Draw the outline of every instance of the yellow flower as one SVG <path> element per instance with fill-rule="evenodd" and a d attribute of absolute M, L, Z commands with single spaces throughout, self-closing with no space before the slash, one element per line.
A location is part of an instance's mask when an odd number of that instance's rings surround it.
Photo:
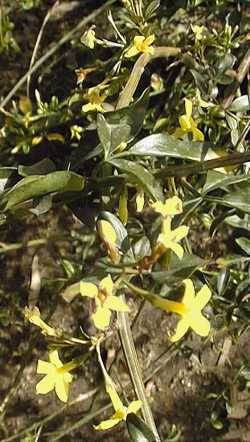
<path fill-rule="evenodd" d="M 155 37 L 153 34 L 147 37 L 141 36 L 135 36 L 133 41 L 133 45 L 126 51 L 125 56 L 128 58 L 132 57 L 139 54 L 140 53 L 146 53 L 152 55 L 153 55 L 155 49 L 151 46 L 155 39 Z"/>
<path fill-rule="evenodd" d="M 135 200 L 136 204 L 136 210 L 139 214 L 140 213 L 143 211 L 145 200 L 144 194 L 144 190 L 142 188 L 138 188 L 137 191 Z"/>
<path fill-rule="evenodd" d="M 204 136 L 202 132 L 197 128 L 197 123 L 193 120 L 192 115 L 192 104 L 191 100 L 185 98 L 185 109 L 186 113 L 183 115 L 179 117 L 179 119 L 180 127 L 175 130 L 174 135 L 177 138 L 183 138 L 183 136 L 191 132 L 193 136 L 193 140 L 198 141 L 202 141 L 204 140 Z"/>
<path fill-rule="evenodd" d="M 182 282 L 185 284 L 185 291 L 181 302 L 172 301 L 159 297 L 155 295 L 151 301 L 154 305 L 167 311 L 174 312 L 181 316 L 181 318 L 177 326 L 175 334 L 170 338 L 173 343 L 181 339 L 190 328 L 197 334 L 203 337 L 208 336 L 210 329 L 210 323 L 202 314 L 202 310 L 210 300 L 211 296 L 211 292 L 207 285 L 204 285 L 195 297 L 195 292 L 192 280 L 187 279 Z"/>
<path fill-rule="evenodd" d="M 178 214 L 182 213 L 183 210 L 182 205 L 182 201 L 176 196 L 173 197 L 168 199 L 163 203 L 160 201 L 155 202 L 151 207 L 157 212 L 159 212 L 164 218 L 170 216 L 178 215 Z"/>
<path fill-rule="evenodd" d="M 59 399 L 64 402 L 67 402 L 68 399 L 69 385 L 72 381 L 73 378 L 69 371 L 77 367 L 74 363 L 70 363 L 63 365 L 59 357 L 57 350 L 49 352 L 49 362 L 38 360 L 37 369 L 37 374 L 45 374 L 46 376 L 37 384 L 36 389 L 36 394 L 46 394 L 54 389 Z"/>
<path fill-rule="evenodd" d="M 42 334 L 55 337 L 57 336 L 55 329 L 51 327 L 42 320 L 40 316 L 40 312 L 38 308 L 36 307 L 35 307 L 31 309 L 26 306 L 24 312 L 25 319 L 27 320 L 38 327 L 42 330 Z"/>
<path fill-rule="evenodd" d="M 94 49 L 96 39 L 95 35 L 95 31 L 92 27 L 85 32 L 81 38 L 81 43 L 82 43 L 86 46 L 91 49 Z"/>
<path fill-rule="evenodd" d="M 170 249 L 181 259 L 182 259 L 184 252 L 183 248 L 182 247 L 178 242 L 188 235 L 189 228 L 186 226 L 181 226 L 173 230 L 171 230 L 171 218 L 167 217 L 163 222 L 162 232 L 159 236 L 157 242 L 164 246 L 166 250 Z"/>
<path fill-rule="evenodd" d="M 115 230 L 112 225 L 108 221 L 104 220 L 99 220 L 97 223 L 97 227 L 99 235 L 104 245 L 107 250 L 110 257 L 113 263 L 118 264 L 120 260 L 120 256 L 118 248 L 116 243 L 117 237 Z"/>
<path fill-rule="evenodd" d="M 71 140 L 72 139 L 76 138 L 79 142 L 82 136 L 82 134 L 84 131 L 83 127 L 76 125 L 74 125 L 70 127 L 71 136 Z"/>
<path fill-rule="evenodd" d="M 205 28 L 206 27 L 202 26 L 194 25 L 194 27 L 191 23 L 191 28 L 193 32 L 195 35 L 195 43 L 196 43 L 201 40 L 203 39 L 203 35 L 202 35 Z"/>
<path fill-rule="evenodd" d="M 111 310 L 117 311 L 128 312 L 129 310 L 128 306 L 119 298 L 113 295 L 113 291 L 114 287 L 112 279 L 110 275 L 101 280 L 99 287 L 92 283 L 82 281 L 80 284 L 80 292 L 82 296 L 86 296 L 91 298 L 95 300 L 96 308 L 96 312 L 91 316 L 94 322 L 95 326 L 99 329 L 103 330 L 109 326 L 111 314 Z"/>
<path fill-rule="evenodd" d="M 132 413 L 137 413 L 143 404 L 140 400 L 132 401 L 128 407 L 124 406 L 119 397 L 113 384 L 108 382 L 106 385 L 106 390 L 109 395 L 113 405 L 115 412 L 109 419 L 102 421 L 99 425 L 95 426 L 95 430 L 105 430 L 109 429 L 113 427 L 122 421 L 126 421 L 128 415 Z"/>
<path fill-rule="evenodd" d="M 87 98 L 89 102 L 86 104 L 82 106 L 82 111 L 86 113 L 91 111 L 104 112 L 105 109 L 104 109 L 102 105 L 106 98 L 106 94 L 101 94 L 101 92 L 99 88 L 92 88 L 88 91 Z"/>

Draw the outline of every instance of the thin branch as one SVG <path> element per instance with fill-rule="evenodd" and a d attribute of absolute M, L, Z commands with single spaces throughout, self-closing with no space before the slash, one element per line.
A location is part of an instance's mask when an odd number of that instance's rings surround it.
<path fill-rule="evenodd" d="M 27 78 L 40 68 L 57 50 L 72 38 L 74 37 L 77 32 L 82 31 L 82 28 L 92 21 L 100 14 L 117 1 L 118 0 L 109 0 L 103 5 L 94 11 L 86 17 L 85 17 L 70 31 L 66 34 L 54 45 L 34 64 L 30 71 L 29 71 L 22 77 L 20 79 L 7 95 L 0 103 L 0 108 L 3 108 L 12 98 L 15 94 L 23 85 L 26 82 Z"/>
<path fill-rule="evenodd" d="M 57 0 L 53 6 L 49 9 L 43 21 L 42 25 L 38 34 L 37 38 L 32 55 L 28 71 L 27 84 L 27 97 L 31 96 L 30 95 L 30 86 L 31 74 L 31 70 L 35 60 L 39 47 L 43 34 L 46 25 L 49 20 L 54 13 L 59 4 L 59 0 Z"/>

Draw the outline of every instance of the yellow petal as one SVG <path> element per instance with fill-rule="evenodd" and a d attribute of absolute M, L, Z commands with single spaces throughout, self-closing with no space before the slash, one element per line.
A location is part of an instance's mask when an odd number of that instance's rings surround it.
<path fill-rule="evenodd" d="M 197 294 L 195 300 L 195 306 L 201 310 L 204 308 L 209 301 L 212 295 L 212 293 L 206 284 L 201 289 Z"/>
<path fill-rule="evenodd" d="M 57 377 L 55 385 L 55 391 L 59 399 L 63 402 L 67 402 L 68 398 L 69 388 L 69 383 L 65 382 L 64 377 L 65 376 L 61 375 Z"/>
<path fill-rule="evenodd" d="M 189 227 L 185 226 L 181 226 L 175 229 L 171 232 L 171 237 L 173 233 L 175 241 L 179 241 L 183 239 L 183 238 L 187 236 L 189 229 Z"/>
<path fill-rule="evenodd" d="M 121 401 L 117 392 L 113 384 L 107 382 L 106 385 L 106 390 L 109 395 L 113 405 L 115 411 L 118 412 L 124 412 L 124 407 L 122 401 Z"/>
<path fill-rule="evenodd" d="M 204 141 L 204 134 L 197 128 L 193 128 L 192 131 L 193 135 L 193 139 L 196 141 Z"/>
<path fill-rule="evenodd" d="M 178 138 L 183 138 L 186 133 L 186 130 L 184 130 L 181 128 L 176 128 L 174 133 L 173 134 L 174 137 L 180 139 Z"/>
<path fill-rule="evenodd" d="M 63 365 L 59 357 L 58 352 L 59 351 L 55 350 L 50 352 L 49 353 L 49 359 L 52 364 L 56 367 L 59 368 L 63 366 Z"/>
<path fill-rule="evenodd" d="M 202 315 L 194 314 L 190 320 L 189 323 L 190 327 L 192 328 L 195 333 L 203 337 L 204 337 L 208 336 L 210 329 L 210 324 L 208 320 Z"/>
<path fill-rule="evenodd" d="M 127 58 L 128 58 L 138 55 L 139 52 L 137 48 L 133 45 L 131 48 L 126 51 L 125 56 Z"/>
<path fill-rule="evenodd" d="M 88 103 L 82 106 L 82 111 L 86 113 L 92 111 L 96 110 L 96 106 L 90 103 Z"/>
<path fill-rule="evenodd" d="M 182 299 L 182 303 L 189 308 L 193 308 L 193 307 L 195 300 L 195 292 L 193 283 L 191 279 L 186 279 L 182 281 L 185 286 L 185 289 L 184 294 Z"/>
<path fill-rule="evenodd" d="M 86 296 L 91 298 L 95 298 L 98 294 L 98 289 L 96 285 L 95 284 L 81 281 L 80 284 L 80 292 L 82 296 Z"/>
<path fill-rule="evenodd" d="M 178 214 L 182 213 L 183 210 L 182 205 L 182 201 L 176 196 L 167 199 L 164 204 L 162 202 L 158 201 L 151 206 L 158 212 L 161 213 L 164 217 L 177 215 Z"/>
<path fill-rule="evenodd" d="M 149 46 L 153 43 L 155 39 L 155 35 L 153 34 L 149 36 L 145 39 L 144 44 L 148 46 Z"/>
<path fill-rule="evenodd" d="M 110 418 L 110 419 L 100 422 L 100 424 L 96 426 L 94 426 L 95 430 L 106 430 L 111 428 L 118 424 L 120 421 L 121 420 L 117 418 L 115 419 Z"/>
<path fill-rule="evenodd" d="M 49 374 L 54 373 L 55 369 L 55 367 L 49 362 L 41 360 L 38 360 L 37 367 L 37 373 L 40 374 Z"/>
<path fill-rule="evenodd" d="M 110 322 L 111 313 L 109 309 L 100 306 L 99 308 L 98 306 L 96 313 L 95 313 L 91 316 L 96 327 L 97 328 L 101 330 L 103 330 L 107 327 L 109 326 Z"/>
<path fill-rule="evenodd" d="M 116 232 L 112 225 L 108 221 L 104 220 L 99 220 L 97 223 L 98 231 L 100 236 L 102 240 L 113 243 L 115 243 L 117 237 Z"/>
<path fill-rule="evenodd" d="M 168 241 L 170 242 L 165 242 L 166 247 L 170 249 L 177 255 L 179 259 L 182 259 L 184 254 L 184 250 L 182 246 L 179 244 L 173 241 Z"/>
<path fill-rule="evenodd" d="M 117 311 L 125 312 L 129 312 L 129 308 L 125 302 L 120 298 L 116 296 L 109 296 L 105 302 L 105 307 L 112 310 Z"/>
<path fill-rule="evenodd" d="M 134 39 L 134 46 L 139 50 L 141 49 L 139 49 L 144 42 L 145 41 L 145 37 L 141 36 L 135 36 Z"/>
<path fill-rule="evenodd" d="M 182 131 L 184 131 L 184 133 L 185 133 L 191 130 L 191 126 L 190 119 L 185 115 L 183 115 L 179 117 L 179 121 Z"/>
<path fill-rule="evenodd" d="M 136 414 L 140 409 L 142 405 L 142 402 L 139 400 L 135 401 L 132 401 L 131 405 L 130 403 L 127 410 L 127 415 L 131 413 L 132 413 Z"/>
<path fill-rule="evenodd" d="M 55 385 L 55 381 L 53 377 L 49 375 L 46 375 L 36 386 L 36 393 L 39 394 L 46 394 L 52 390 L 53 390 Z"/>
<path fill-rule="evenodd" d="M 113 291 L 113 283 L 112 279 L 110 275 L 108 275 L 108 276 L 102 279 L 99 285 L 99 288 L 104 291 L 110 296 L 112 295 Z"/>
<path fill-rule="evenodd" d="M 176 342 L 182 338 L 188 330 L 189 326 L 189 324 L 186 319 L 187 318 L 184 318 L 180 319 L 177 325 L 176 331 L 174 335 L 170 338 L 171 342 Z"/>
<path fill-rule="evenodd" d="M 192 114 L 192 101 L 186 98 L 184 98 L 185 104 L 185 109 L 186 115 L 188 119 L 189 120 Z"/>

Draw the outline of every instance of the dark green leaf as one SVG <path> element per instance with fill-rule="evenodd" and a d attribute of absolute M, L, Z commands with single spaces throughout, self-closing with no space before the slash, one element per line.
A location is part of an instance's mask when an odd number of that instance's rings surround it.
<path fill-rule="evenodd" d="M 231 192 L 222 199 L 221 200 L 221 204 L 224 204 L 230 207 L 234 207 L 235 208 L 243 211 L 247 213 L 250 213 L 250 184 L 248 183 L 242 183 L 238 185 L 237 186 L 236 190 L 235 190 Z"/>
<path fill-rule="evenodd" d="M 224 189 L 228 186 L 233 184 L 250 180 L 250 176 L 246 174 L 245 175 L 229 176 L 226 174 L 213 170 L 212 171 L 208 171 L 207 176 L 206 182 L 203 188 L 203 194 L 210 192 L 217 189 Z"/>
<path fill-rule="evenodd" d="M 26 166 L 20 165 L 18 167 L 18 171 L 19 175 L 26 177 L 27 176 L 41 175 L 45 175 L 52 172 L 55 172 L 56 170 L 55 164 L 48 158 L 46 158 L 30 166 Z"/>
<path fill-rule="evenodd" d="M 153 175 L 142 166 L 131 161 L 126 160 L 122 159 L 118 159 L 114 160 L 109 160 L 112 165 L 126 173 L 132 180 L 134 182 L 140 186 L 155 200 L 159 200 L 163 199 L 161 187 L 159 183 L 153 176 Z"/>
<path fill-rule="evenodd" d="M 97 121 L 97 129 L 99 138 L 102 145 L 104 149 L 105 155 L 106 160 L 112 152 L 123 142 L 127 142 L 129 138 L 131 132 L 131 128 L 128 124 L 124 123 L 114 123 L 116 124 L 108 123 L 103 114 L 98 114 Z"/>
<path fill-rule="evenodd" d="M 195 142 L 187 140 L 184 141 L 175 139 L 175 138 L 167 134 L 153 134 L 141 140 L 132 146 L 124 155 L 149 156 L 165 157 L 167 156 L 176 158 L 187 159 L 198 161 L 209 160 L 217 157 L 218 156 L 213 149 L 216 147 L 210 143 L 204 142 Z"/>
<path fill-rule="evenodd" d="M 85 180 L 82 176 L 70 171 L 57 171 L 46 175 L 39 175 L 26 177 L 16 184 L 13 188 L 9 190 L 3 195 L 2 202 L 6 205 L 6 209 L 14 208 L 19 203 L 48 194 L 58 192 L 77 192 L 83 189 Z"/>
<path fill-rule="evenodd" d="M 235 240 L 236 242 L 243 251 L 249 255 L 250 255 L 250 239 L 244 237 L 240 237 Z"/>

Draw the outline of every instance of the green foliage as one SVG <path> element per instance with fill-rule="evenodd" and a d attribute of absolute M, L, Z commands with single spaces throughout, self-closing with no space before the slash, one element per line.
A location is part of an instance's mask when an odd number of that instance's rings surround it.
<path fill-rule="evenodd" d="M 115 412 L 121 414 L 99 424 L 107 425 L 125 421 L 131 440 L 136 442 L 160 440 L 144 388 L 145 372 L 141 375 L 135 347 L 124 297 L 132 297 L 128 303 L 132 320 L 143 315 L 143 304 L 151 301 L 152 318 L 156 307 L 178 315 L 177 333 L 172 333 L 172 318 L 163 311 L 161 318 L 167 318 L 165 328 L 147 330 L 148 338 L 155 346 L 155 332 L 162 345 L 177 336 L 182 341 L 167 345 L 167 351 L 181 359 L 189 352 L 198 360 L 207 346 L 216 349 L 217 341 L 224 334 L 236 343 L 249 328 L 250 200 L 249 164 L 247 160 L 250 106 L 248 70 L 250 57 L 247 45 L 250 11 L 245 2 L 221 1 L 208 2 L 203 0 L 168 2 L 153 0 L 125 0 L 108 13 L 109 28 L 90 15 L 91 29 L 83 29 L 67 49 L 72 57 L 62 53 L 42 70 L 29 72 L 29 90 L 19 84 L 12 95 L 13 100 L 0 107 L 1 120 L 0 137 L 0 255 L 23 249 L 48 245 L 54 249 L 56 271 L 51 277 L 46 267 L 41 277 L 42 295 L 38 301 L 40 289 L 29 288 L 32 308 L 26 310 L 25 317 L 47 337 L 50 351 L 60 350 L 63 358 L 51 360 L 43 365 L 49 368 L 50 383 L 40 388 L 41 395 L 55 389 L 57 395 L 67 399 L 72 369 L 81 377 L 85 358 L 89 358 L 88 375 L 94 360 L 92 350 L 96 349 L 107 393 Z M 141 403 L 134 406 L 141 410 L 143 420 L 125 405 L 131 397 L 131 389 L 123 387 L 122 371 L 114 356 L 115 378 L 120 380 L 124 394 L 120 400 L 112 379 L 114 372 L 107 373 L 99 346 L 117 347 L 117 328 L 136 394 Z M 230 407 L 230 399 L 226 387 L 222 393 L 213 393 L 207 398 L 213 402 L 203 423 L 221 434 L 225 429 Z M 8 235 L 19 224 L 45 223 L 58 212 L 65 234 L 50 236 L 50 226 L 42 238 L 31 235 L 21 243 Z M 61 294 L 73 312 L 75 324 L 67 330 L 44 320 L 48 308 L 58 308 Z M 0 54 L 6 55 L 17 47 L 12 35 L 13 23 L 0 8 Z M 161 437 L 167 440 L 182 440 L 181 430 L 164 426 Z M 11 307 L 5 299 L 0 317 L 3 327 L 9 326 Z M 25 11 L 41 7 L 40 0 L 24 0 L 18 5 Z M 42 422 L 22 435 L 22 440 L 36 440 L 36 428 L 44 429 Z M 24 328 L 21 313 L 25 305 L 23 300 L 18 307 L 14 324 Z M 97 405 L 83 419 L 84 425 L 100 414 Z M 69 426 L 50 440 L 57 440 L 78 428 Z M 242 374 L 249 389 L 249 373 L 246 363 Z M 51 291 L 56 294 L 44 305 L 43 296 Z M 109 324 L 99 327 L 102 312 Z M 151 353 L 156 360 L 152 373 L 157 366 L 158 348 Z M 41 303 L 41 313 L 33 306 Z M 136 56 L 130 56 L 129 51 L 134 48 Z M 31 291 L 38 293 L 34 302 Z M 92 41 L 87 45 L 90 30 Z"/>

